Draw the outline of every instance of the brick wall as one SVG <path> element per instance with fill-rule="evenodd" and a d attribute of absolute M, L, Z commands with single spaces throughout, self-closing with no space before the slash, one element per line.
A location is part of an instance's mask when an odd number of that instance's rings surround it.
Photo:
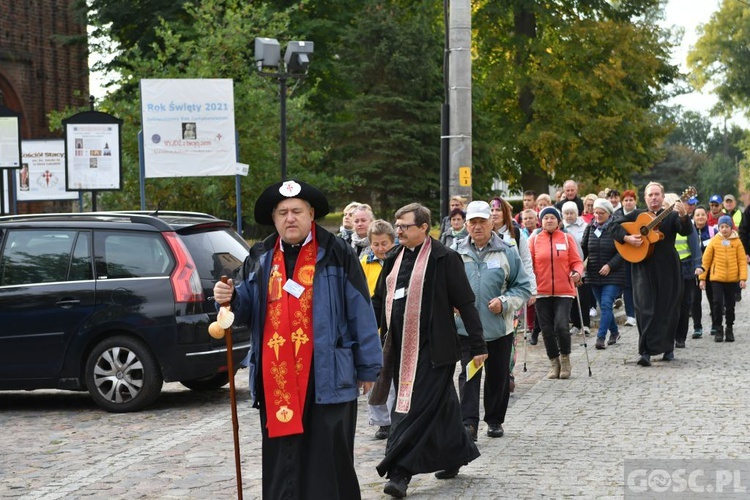
<path fill-rule="evenodd" d="M 0 5 L 0 90 L 3 94 L 5 106 L 22 113 L 21 128 L 22 139 L 62 137 L 62 132 L 50 132 L 46 113 L 52 110 L 61 110 L 68 106 L 87 105 L 89 92 L 88 79 L 88 52 L 85 43 L 66 45 L 62 39 L 71 36 L 83 36 L 86 32 L 85 20 L 80 20 L 72 10 L 73 0 L 1 0 Z M 19 212 L 58 210 L 62 207 L 57 203 L 19 204 Z"/>

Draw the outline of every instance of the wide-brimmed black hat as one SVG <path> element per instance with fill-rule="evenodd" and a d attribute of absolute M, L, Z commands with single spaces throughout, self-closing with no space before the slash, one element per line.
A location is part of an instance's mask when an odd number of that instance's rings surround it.
<path fill-rule="evenodd" d="M 254 216 L 257 224 L 273 225 L 272 213 L 277 204 L 287 198 L 299 198 L 305 200 L 313 207 L 315 219 L 322 218 L 330 212 L 328 200 L 322 192 L 313 186 L 301 181 L 292 179 L 276 183 L 266 188 L 261 194 L 256 202 L 254 210 Z"/>

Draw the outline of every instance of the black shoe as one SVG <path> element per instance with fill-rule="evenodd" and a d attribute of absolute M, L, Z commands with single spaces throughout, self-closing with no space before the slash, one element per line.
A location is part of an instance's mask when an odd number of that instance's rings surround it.
<path fill-rule="evenodd" d="M 537 345 L 538 343 L 538 334 L 536 335 L 532 333 L 532 334 L 529 339 L 528 343 L 531 345 Z"/>
<path fill-rule="evenodd" d="M 391 497 L 401 498 L 405 497 L 408 486 L 408 482 L 406 478 L 401 476 L 394 476 L 389 479 L 384 488 L 384 493 L 393 496 Z"/>
<path fill-rule="evenodd" d="M 675 359 L 674 352 L 675 351 L 671 351 L 664 353 L 664 354 L 662 358 L 663 361 L 671 361 Z"/>
<path fill-rule="evenodd" d="M 595 348 L 601 350 L 606 349 L 605 340 L 604 338 L 597 337 L 595 345 Z"/>
<path fill-rule="evenodd" d="M 726 326 L 725 331 L 725 342 L 734 342 L 733 327 L 734 326 Z"/>
<path fill-rule="evenodd" d="M 472 440 L 472 441 L 476 442 L 478 438 L 477 429 L 476 425 L 470 424 L 465 424 L 464 426 L 466 430 L 466 431 L 470 436 Z"/>
<path fill-rule="evenodd" d="M 715 335 L 717 330 L 716 327 L 712 327 L 710 333 L 710 335 Z"/>
<path fill-rule="evenodd" d="M 460 467 L 456 467 L 456 468 L 447 469 L 440 471 L 439 471 L 434 474 L 437 479 L 451 479 L 456 477 L 459 471 Z"/>
<path fill-rule="evenodd" d="M 716 341 L 714 342 L 723 342 L 724 340 L 724 332 L 722 327 L 716 327 L 716 331 L 714 340 Z"/>
<path fill-rule="evenodd" d="M 378 430 L 376 432 L 374 438 L 380 440 L 386 439 L 389 437 L 390 431 L 391 426 L 389 425 L 387 426 L 380 426 Z"/>
<path fill-rule="evenodd" d="M 501 424 L 488 424 L 487 436 L 489 437 L 496 438 L 502 437 L 504 434 L 504 430 Z"/>
<path fill-rule="evenodd" d="M 675 343 L 675 347 L 678 348 L 685 348 L 686 346 L 686 345 L 685 341 L 676 341 Z"/>
<path fill-rule="evenodd" d="M 651 366 L 650 357 L 648 354 L 642 354 L 637 362 L 638 365 L 646 367 Z"/>
<path fill-rule="evenodd" d="M 608 345 L 612 345 L 616 344 L 617 340 L 619 340 L 620 336 L 619 332 L 615 334 L 611 333 L 610 334 L 609 339 L 607 342 Z"/>

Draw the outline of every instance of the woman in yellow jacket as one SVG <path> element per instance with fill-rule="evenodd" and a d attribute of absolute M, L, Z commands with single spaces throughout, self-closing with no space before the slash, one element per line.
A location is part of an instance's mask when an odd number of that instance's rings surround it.
<path fill-rule="evenodd" d="M 745 289 L 747 277 L 747 266 L 746 255 L 742 244 L 736 232 L 732 229 L 733 225 L 732 220 L 728 215 L 719 217 L 718 232 L 710 241 L 703 255 L 702 266 L 702 272 L 699 277 L 701 290 L 705 290 L 707 271 L 710 271 L 710 283 L 713 293 L 713 300 L 711 305 L 713 313 L 713 326 L 716 330 L 715 342 L 734 342 L 733 327 L 735 316 L 735 291 L 738 281 L 740 288 Z M 726 330 L 722 330 L 722 311 L 726 308 Z"/>

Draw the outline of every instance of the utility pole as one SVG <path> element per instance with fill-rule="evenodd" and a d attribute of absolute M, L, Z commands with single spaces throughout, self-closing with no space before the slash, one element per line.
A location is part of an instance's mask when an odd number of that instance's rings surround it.
<path fill-rule="evenodd" d="M 447 111 L 448 119 L 448 134 L 443 133 L 443 141 L 448 141 L 448 195 L 444 201 L 445 209 L 447 213 L 447 197 L 458 193 L 471 202 L 472 194 L 472 99 L 471 86 L 472 72 L 471 49 L 471 0 L 445 0 L 450 2 L 447 24 L 448 59 L 448 80 L 447 91 L 448 107 Z"/>

